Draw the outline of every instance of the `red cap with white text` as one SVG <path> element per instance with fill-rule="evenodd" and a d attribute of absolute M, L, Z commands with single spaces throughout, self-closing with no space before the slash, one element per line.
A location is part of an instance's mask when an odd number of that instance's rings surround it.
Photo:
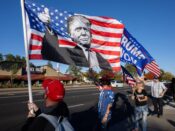
<path fill-rule="evenodd" d="M 45 91 L 46 96 L 51 100 L 55 101 L 59 101 L 63 100 L 63 99 L 65 95 L 65 90 L 63 85 L 59 80 L 45 79 L 42 84 L 43 87 Z"/>

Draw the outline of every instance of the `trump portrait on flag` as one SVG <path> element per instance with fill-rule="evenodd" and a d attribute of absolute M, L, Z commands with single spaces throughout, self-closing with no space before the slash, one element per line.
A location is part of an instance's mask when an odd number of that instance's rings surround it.
<path fill-rule="evenodd" d="M 41 59 L 50 60 L 66 64 L 71 64 L 79 66 L 87 67 L 91 67 L 98 66 L 103 69 L 113 70 L 116 71 L 120 70 L 120 41 L 122 36 L 124 25 L 119 22 L 115 19 L 107 17 L 90 16 L 79 14 L 77 14 L 65 11 L 60 11 L 56 9 L 50 8 L 43 5 L 38 5 L 35 3 L 29 2 L 25 2 L 25 7 L 30 25 L 29 29 L 31 33 L 30 38 L 29 52 L 30 50 L 29 57 L 31 59 Z"/>

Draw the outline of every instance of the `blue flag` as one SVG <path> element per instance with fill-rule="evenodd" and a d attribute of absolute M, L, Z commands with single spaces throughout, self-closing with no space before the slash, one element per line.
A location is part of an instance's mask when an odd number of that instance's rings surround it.
<path fill-rule="evenodd" d="M 141 76 L 146 65 L 152 62 L 153 61 L 154 61 L 153 57 L 149 54 L 147 50 L 126 30 L 126 27 L 124 30 L 124 34 L 122 38 L 121 44 L 122 52 L 121 57 L 121 61 L 131 64 L 136 67 L 138 74 Z"/>

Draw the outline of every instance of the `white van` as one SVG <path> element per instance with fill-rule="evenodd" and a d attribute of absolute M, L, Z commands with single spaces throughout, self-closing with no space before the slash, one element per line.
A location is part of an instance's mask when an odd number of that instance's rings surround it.
<path fill-rule="evenodd" d="M 114 87 L 123 87 L 124 86 L 122 81 L 112 80 L 111 82 L 111 86 Z"/>

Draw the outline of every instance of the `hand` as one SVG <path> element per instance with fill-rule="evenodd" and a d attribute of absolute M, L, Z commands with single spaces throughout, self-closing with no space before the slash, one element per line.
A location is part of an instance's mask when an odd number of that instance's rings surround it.
<path fill-rule="evenodd" d="M 138 96 L 137 99 L 140 103 L 141 101 L 141 100 Z"/>
<path fill-rule="evenodd" d="M 32 111 L 37 112 L 39 108 L 37 106 L 35 103 L 32 103 L 28 102 L 28 107 L 29 111 L 34 110 Z"/>
<path fill-rule="evenodd" d="M 161 92 L 159 96 L 161 97 L 165 96 L 164 95 L 163 91 L 162 94 Z"/>
<path fill-rule="evenodd" d="M 132 94 L 131 99 L 134 100 L 135 98 L 134 94 L 133 96 Z"/>
<path fill-rule="evenodd" d="M 107 122 L 107 116 L 104 116 L 101 123 L 104 124 Z"/>
<path fill-rule="evenodd" d="M 35 113 L 34 114 L 32 110 L 29 110 L 28 115 L 27 117 L 30 118 L 31 117 L 35 117 L 36 116 Z"/>

